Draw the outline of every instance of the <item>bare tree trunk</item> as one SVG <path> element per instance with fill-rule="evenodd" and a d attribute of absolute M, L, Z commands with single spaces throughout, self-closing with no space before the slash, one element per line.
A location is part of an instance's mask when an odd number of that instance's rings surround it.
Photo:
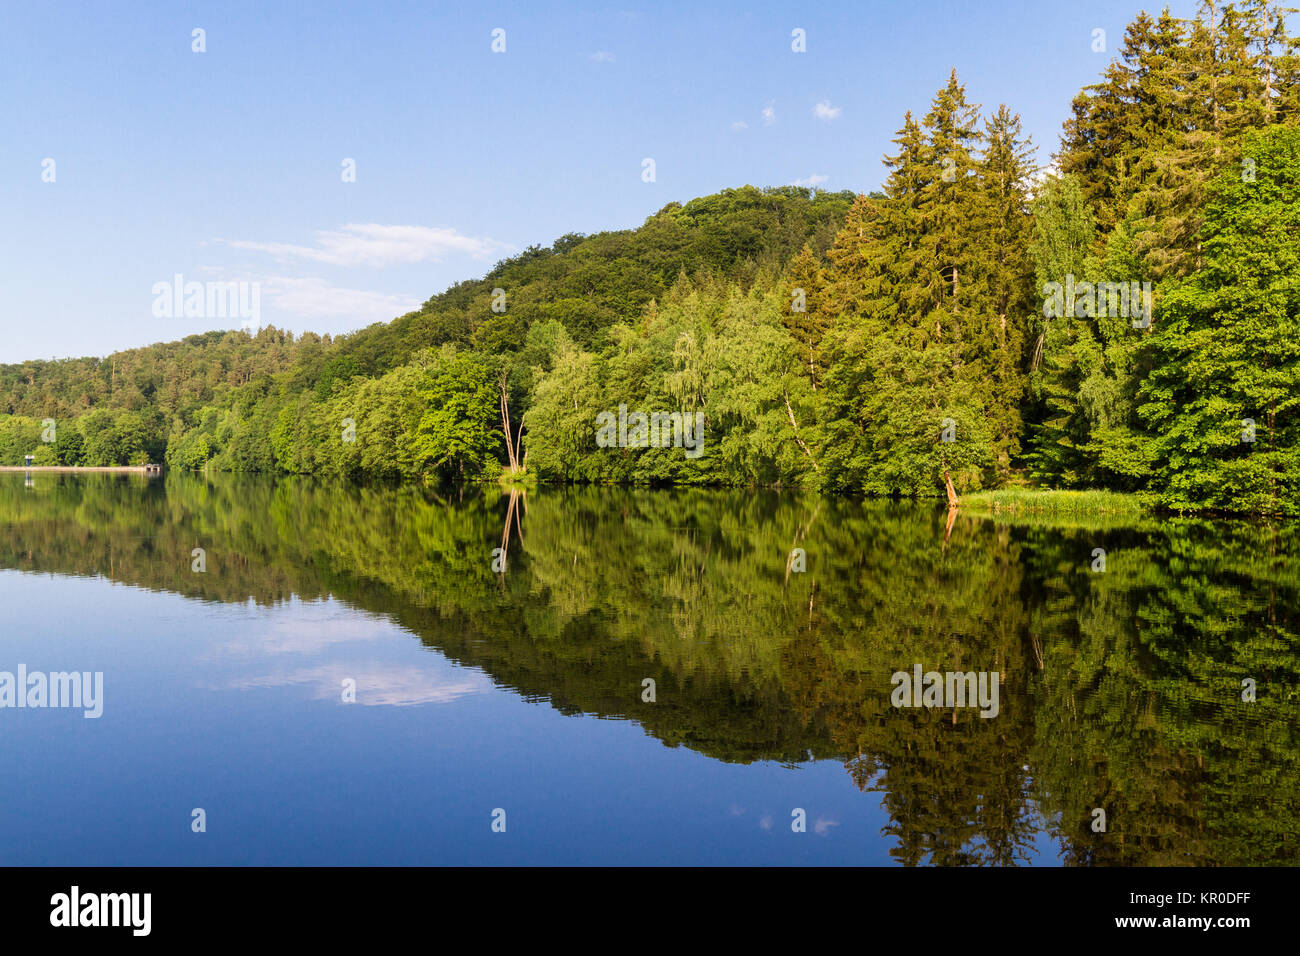
<path fill-rule="evenodd" d="M 512 489 L 508 503 L 508 508 L 503 529 L 500 548 L 501 554 L 501 571 L 498 576 L 500 590 L 505 591 L 505 572 L 507 565 L 511 522 L 513 517 L 517 519 L 516 506 L 518 494 L 517 490 Z"/>
<path fill-rule="evenodd" d="M 787 556 L 787 562 L 783 587 L 788 584 L 792 568 L 793 558 L 793 551 L 798 545 L 800 541 L 804 539 L 815 521 L 820 511 L 821 506 L 821 502 L 819 501 L 807 525 L 799 527 L 796 532 L 789 552 Z"/>
<path fill-rule="evenodd" d="M 959 505 L 959 499 L 952 482 L 947 469 L 945 467 L 943 474 L 945 481 L 948 503 L 950 509 L 956 509 Z"/>
<path fill-rule="evenodd" d="M 954 505 L 949 507 L 945 529 L 944 544 L 945 549 L 951 535 L 959 509 Z"/>
<path fill-rule="evenodd" d="M 500 388 L 500 406 L 505 439 L 507 446 L 508 462 L 512 474 L 518 470 L 518 464 L 512 439 L 508 405 L 507 380 L 508 372 L 503 371 L 499 384 Z"/>
<path fill-rule="evenodd" d="M 512 488 L 508 502 L 508 507 L 501 540 L 501 547 L 503 566 L 508 554 L 508 548 L 510 537 L 510 527 L 513 520 L 519 532 L 519 536 L 522 544 L 522 531 L 520 526 L 517 506 L 520 494 L 518 489 Z"/>
<path fill-rule="evenodd" d="M 807 446 L 798 434 L 796 421 L 788 397 L 788 393 L 783 392 L 786 407 L 796 442 L 808 458 L 816 471 L 820 471 L 819 467 Z"/>

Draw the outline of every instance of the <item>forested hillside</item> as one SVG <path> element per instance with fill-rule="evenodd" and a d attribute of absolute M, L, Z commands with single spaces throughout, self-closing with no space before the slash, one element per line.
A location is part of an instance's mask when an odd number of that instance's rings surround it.
<path fill-rule="evenodd" d="M 1073 102 L 1050 167 L 1037 154 L 1010 105 L 981 111 L 953 72 L 922 113 L 904 112 L 882 192 L 864 195 L 746 187 L 663 208 L 636 230 L 559 238 L 429 299 L 420 310 L 347 336 L 213 333 L 94 359 L 0 367 L 0 462 L 124 463 L 164 459 L 173 467 L 384 477 L 497 477 L 503 468 L 555 481 L 813 486 L 845 494 L 930 495 L 1015 484 L 1150 492 L 1167 506 L 1300 515 L 1300 50 L 1277 3 L 1247 0 L 1226 5 L 1205 2 L 1196 21 L 1142 14 L 1128 27 L 1120 54 Z M 596 416 L 622 409 L 704 416 L 700 455 L 631 441 L 607 448 L 597 441 Z M 42 441 L 42 419 L 55 420 L 58 439 Z"/>
<path fill-rule="evenodd" d="M 38 463 L 119 464 L 165 459 L 175 465 L 254 470 L 290 467 L 272 451 L 270 428 L 288 405 L 320 411 L 334 395 L 353 395 L 365 384 L 416 363 L 427 366 L 429 348 L 467 353 L 465 368 L 493 369 L 524 351 L 531 328 L 564 329 L 572 341 L 601 348 L 618 322 L 630 320 L 685 276 L 712 277 L 741 288 L 774 283 L 791 256 L 805 245 L 822 252 L 830 245 L 853 199 L 852 193 L 817 193 L 792 187 L 759 190 L 747 187 L 681 204 L 671 203 L 635 230 L 559 238 L 550 248 L 533 247 L 499 264 L 481 280 L 462 282 L 428 300 L 420 310 L 346 336 L 291 335 L 269 327 L 257 333 L 211 332 L 176 342 L 123 351 L 102 359 L 27 362 L 0 367 L 0 464 L 21 463 L 23 454 L 35 452 Z M 464 423 L 490 456 L 502 442 L 489 421 Z M 376 474 L 413 474 L 403 449 L 393 448 L 393 461 L 364 467 Z M 56 420 L 57 441 L 41 442 L 42 419 Z M 497 288 L 506 290 L 502 312 L 491 309 Z M 370 408 L 371 420 L 389 414 L 391 408 Z"/>

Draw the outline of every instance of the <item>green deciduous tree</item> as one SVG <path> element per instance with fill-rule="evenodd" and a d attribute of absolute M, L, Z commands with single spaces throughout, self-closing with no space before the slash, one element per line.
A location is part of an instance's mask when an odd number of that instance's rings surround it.
<path fill-rule="evenodd" d="M 1231 169 L 1212 183 L 1203 233 L 1205 264 L 1204 270 L 1167 290 L 1160 311 L 1160 322 L 1152 343 L 1156 360 L 1142 391 L 1142 413 L 1155 435 L 1163 500 L 1172 507 L 1207 507 L 1300 515 L 1300 282 L 1300 128 L 1276 125 L 1247 139 L 1243 154 L 1256 164 L 1254 182 Z"/>

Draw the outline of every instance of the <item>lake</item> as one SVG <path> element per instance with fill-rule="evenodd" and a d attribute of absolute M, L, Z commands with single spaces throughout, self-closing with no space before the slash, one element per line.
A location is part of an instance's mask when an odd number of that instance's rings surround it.
<path fill-rule="evenodd" d="M 1295 525 L 1171 516 L 1128 520 L 1015 519 L 960 512 L 950 530 L 941 505 L 836 499 L 790 492 L 544 487 L 513 496 L 494 485 L 437 488 L 168 473 L 165 477 L 0 474 L 0 672 L 30 675 L 103 674 L 96 718 L 84 706 L 53 707 L 55 676 L 31 706 L 0 706 L 0 862 L 11 865 L 403 864 L 1278 865 L 1300 860 L 1300 555 Z M 996 683 L 997 706 L 902 694 L 895 674 L 977 675 Z"/>

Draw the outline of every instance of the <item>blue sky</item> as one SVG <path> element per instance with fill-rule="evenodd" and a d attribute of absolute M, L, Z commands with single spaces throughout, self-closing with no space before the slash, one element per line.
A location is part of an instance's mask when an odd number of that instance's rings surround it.
<path fill-rule="evenodd" d="M 870 190 L 883 180 L 881 161 L 907 108 L 922 114 L 953 66 L 986 113 L 1004 101 L 1020 115 L 1046 163 L 1073 95 L 1103 69 L 1141 5 L 1134 0 L 1083 2 L 904 2 L 574 4 L 314 3 L 5 3 L 0 13 L 0 361 L 91 355 L 241 324 L 238 319 L 155 317 L 153 285 L 173 280 L 258 282 L 261 322 L 297 331 L 344 332 L 399 315 L 460 279 L 482 276 L 499 258 L 566 233 L 633 227 L 667 203 L 742 185 L 812 184 L 825 189 Z M 790 49 L 795 27 L 806 31 L 806 53 Z M 1194 0 L 1169 4 L 1178 16 L 1193 16 Z M 505 53 L 491 51 L 495 28 L 505 29 Z M 192 51 L 194 28 L 205 30 L 206 52 Z M 655 182 L 641 179 L 644 158 L 655 160 Z M 1106 30 L 1106 52 L 1091 49 L 1097 28 Z M 342 163 L 355 159 L 355 182 L 343 182 Z M 54 182 L 42 181 L 45 159 L 53 159 Z"/>

